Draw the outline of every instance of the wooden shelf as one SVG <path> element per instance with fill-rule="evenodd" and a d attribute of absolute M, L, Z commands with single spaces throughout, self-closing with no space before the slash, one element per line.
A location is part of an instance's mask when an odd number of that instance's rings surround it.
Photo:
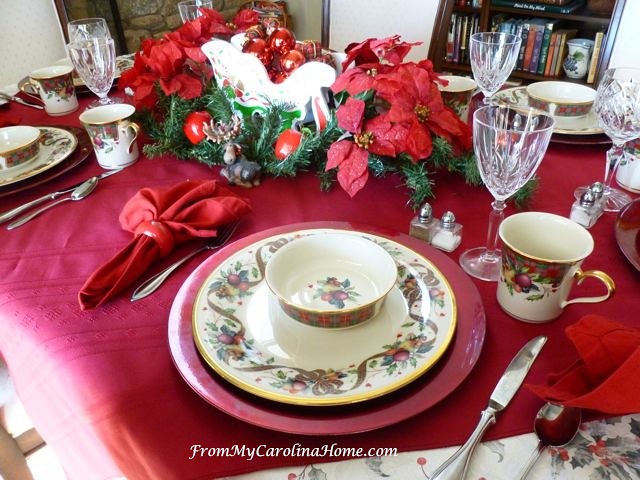
<path fill-rule="evenodd" d="M 560 19 L 565 20 L 571 27 L 579 30 L 578 36 L 584 35 L 588 38 L 593 36 L 593 32 L 604 29 L 606 33 L 600 52 L 595 83 L 597 84 L 603 72 L 608 66 L 623 10 L 627 0 L 616 0 L 611 16 L 605 16 L 590 12 L 587 7 L 568 14 L 533 11 L 491 5 L 491 0 L 483 0 L 483 6 L 478 8 L 455 6 L 456 0 L 441 0 L 436 18 L 428 57 L 433 61 L 435 71 L 457 71 L 467 73 L 472 72 L 468 64 L 446 62 L 447 42 L 450 22 L 453 14 L 474 15 L 479 15 L 479 31 L 490 31 L 492 17 L 497 14 L 505 14 L 518 18 L 537 18 Z M 562 74 L 558 77 L 537 75 L 526 71 L 514 70 L 511 78 L 521 80 L 525 83 L 544 80 L 556 79 L 575 81 L 568 79 Z"/>

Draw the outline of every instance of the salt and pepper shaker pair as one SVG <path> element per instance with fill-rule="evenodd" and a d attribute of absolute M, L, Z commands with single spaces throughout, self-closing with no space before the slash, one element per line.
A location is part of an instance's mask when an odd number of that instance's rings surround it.
<path fill-rule="evenodd" d="M 462 237 L 462 225 L 456 222 L 455 215 L 450 211 L 446 211 L 440 220 L 433 217 L 432 207 L 429 203 L 425 203 L 421 208 L 419 213 L 412 220 L 410 224 L 410 235 L 423 240 L 435 247 L 445 251 L 450 252 L 456 249 L 460 245 Z"/>
<path fill-rule="evenodd" d="M 600 182 L 595 182 L 586 190 L 582 194 L 579 199 L 573 203 L 570 214 L 570 219 L 583 226 L 588 229 L 593 226 L 602 214 L 604 209 L 603 184 Z"/>

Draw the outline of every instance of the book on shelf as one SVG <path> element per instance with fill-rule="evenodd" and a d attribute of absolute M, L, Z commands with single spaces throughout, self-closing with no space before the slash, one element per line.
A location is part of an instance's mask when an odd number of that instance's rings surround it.
<path fill-rule="evenodd" d="M 594 41 L 594 45 L 587 76 L 587 83 L 591 84 L 595 82 L 596 74 L 598 66 L 601 49 L 604 38 L 604 32 L 600 31 L 596 33 Z"/>
<path fill-rule="evenodd" d="M 549 47 L 547 55 L 547 60 L 545 65 L 544 76 L 552 76 L 554 62 L 557 57 L 558 47 L 558 38 L 559 36 L 557 31 L 554 31 L 551 36 Z"/>
<path fill-rule="evenodd" d="M 523 70 L 524 61 L 525 53 L 528 41 L 528 39 L 530 24 L 528 19 L 524 19 L 521 26 L 521 44 L 515 68 L 517 70 Z"/>
<path fill-rule="evenodd" d="M 561 21 L 562 20 L 556 19 L 554 20 L 548 20 L 545 24 L 542 41 L 540 49 L 540 54 L 536 72 L 539 75 L 544 75 L 545 70 L 549 51 L 551 43 L 551 36 L 555 29 L 557 29 Z"/>
<path fill-rule="evenodd" d="M 585 0 L 573 0 L 563 5 L 555 5 L 538 3 L 534 3 L 530 1 L 512 0 L 491 0 L 493 7 L 505 7 L 526 10 L 532 12 L 559 13 L 563 13 L 565 14 L 574 12 L 576 10 L 585 6 Z"/>
<path fill-rule="evenodd" d="M 532 3 L 550 5 L 561 6 L 566 4 L 572 1 L 573 0 L 528 0 L 529 3 Z"/>
<path fill-rule="evenodd" d="M 566 57 L 565 53 L 567 50 L 566 46 L 566 42 L 571 39 L 576 37 L 577 33 L 577 29 L 559 29 L 558 31 L 561 35 L 558 54 L 555 65 L 555 69 L 554 76 L 559 76 L 562 69 L 562 65 Z"/>
<path fill-rule="evenodd" d="M 479 30 L 479 15 L 475 14 L 467 14 L 453 13 L 452 15 L 447 34 L 447 43 L 445 57 L 445 61 L 453 63 L 469 63 L 469 53 L 468 53 L 471 35 Z"/>

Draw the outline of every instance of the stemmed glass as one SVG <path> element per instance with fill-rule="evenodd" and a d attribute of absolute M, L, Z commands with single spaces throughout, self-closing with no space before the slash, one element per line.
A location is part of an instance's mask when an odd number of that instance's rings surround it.
<path fill-rule="evenodd" d="M 108 93 L 112 86 L 115 74 L 116 59 L 114 39 L 106 37 L 98 38 L 96 37 L 68 44 L 67 50 L 76 71 L 87 87 L 100 98 L 99 100 L 91 104 L 90 108 L 97 106 L 117 103 L 108 97 Z"/>
<path fill-rule="evenodd" d="M 624 154 L 625 143 L 640 137 L 640 69 L 620 67 L 606 70 L 598 86 L 595 100 L 593 106 L 599 126 L 612 141 L 612 148 L 607 151 L 606 158 L 603 195 L 605 200 L 603 204 L 604 210 L 616 212 L 631 201 L 631 196 L 619 189 L 610 186 L 618 165 Z M 587 187 L 579 187 L 575 193 L 578 198 Z"/>
<path fill-rule="evenodd" d="M 482 107 L 475 111 L 473 117 L 473 139 L 475 156 L 482 180 L 494 199 L 489 220 L 486 246 L 474 248 L 463 252 L 459 260 L 462 267 L 467 273 L 482 280 L 495 281 L 499 278 L 500 268 L 500 253 L 498 249 L 498 227 L 503 218 L 507 199 L 515 193 L 534 175 L 547 149 L 555 122 L 553 117 L 541 111 L 526 107 L 504 106 L 492 105 Z"/>
<path fill-rule="evenodd" d="M 201 15 L 202 15 L 201 10 L 202 8 L 213 9 L 213 0 L 185 0 L 178 3 L 178 7 L 182 22 L 185 23 L 194 20 Z"/>
<path fill-rule="evenodd" d="M 85 18 L 68 22 L 67 26 L 67 30 L 70 43 L 87 40 L 93 38 L 111 37 L 110 31 L 107 23 L 104 18 Z"/>
<path fill-rule="evenodd" d="M 493 95 L 500 89 L 511 73 L 515 65 L 521 45 L 521 36 L 499 32 L 480 32 L 471 35 L 469 56 L 474 79 L 484 95 L 484 103 L 488 105 L 493 103 Z"/>
<path fill-rule="evenodd" d="M 117 102 L 107 96 L 112 86 L 115 75 L 116 63 L 115 43 L 111 36 L 106 20 L 102 18 L 86 18 L 68 22 L 67 29 L 70 42 L 67 46 L 67 51 L 77 74 L 88 88 L 99 97 L 99 100 L 90 104 L 88 108 Z"/>

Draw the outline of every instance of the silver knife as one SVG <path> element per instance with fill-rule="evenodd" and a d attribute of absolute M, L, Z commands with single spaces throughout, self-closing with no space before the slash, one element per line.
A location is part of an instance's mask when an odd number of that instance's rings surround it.
<path fill-rule="evenodd" d="M 513 359 L 500 379 L 491 395 L 488 406 L 481 414 L 480 421 L 466 443 L 459 448 L 455 453 L 434 471 L 430 478 L 432 480 L 464 480 L 469 462 L 473 452 L 488 427 L 496 422 L 496 413 L 504 409 L 509 403 L 519 388 L 546 341 L 547 336 L 538 336 L 527 343 Z"/>
<path fill-rule="evenodd" d="M 86 181 L 85 180 L 62 190 L 50 193 L 12 209 L 4 212 L 0 213 L 0 223 L 3 223 L 15 217 L 25 211 L 46 201 L 55 199 L 64 194 L 72 191 Z M 105 178 L 121 171 L 123 169 L 107 170 L 96 177 L 99 180 Z"/>
<path fill-rule="evenodd" d="M 26 101 L 21 98 L 14 95 L 10 95 L 3 92 L 0 92 L 0 98 L 2 98 L 9 101 L 13 101 L 20 104 L 34 108 L 39 109 L 44 109 L 44 106 L 38 104 L 34 104 Z"/>

